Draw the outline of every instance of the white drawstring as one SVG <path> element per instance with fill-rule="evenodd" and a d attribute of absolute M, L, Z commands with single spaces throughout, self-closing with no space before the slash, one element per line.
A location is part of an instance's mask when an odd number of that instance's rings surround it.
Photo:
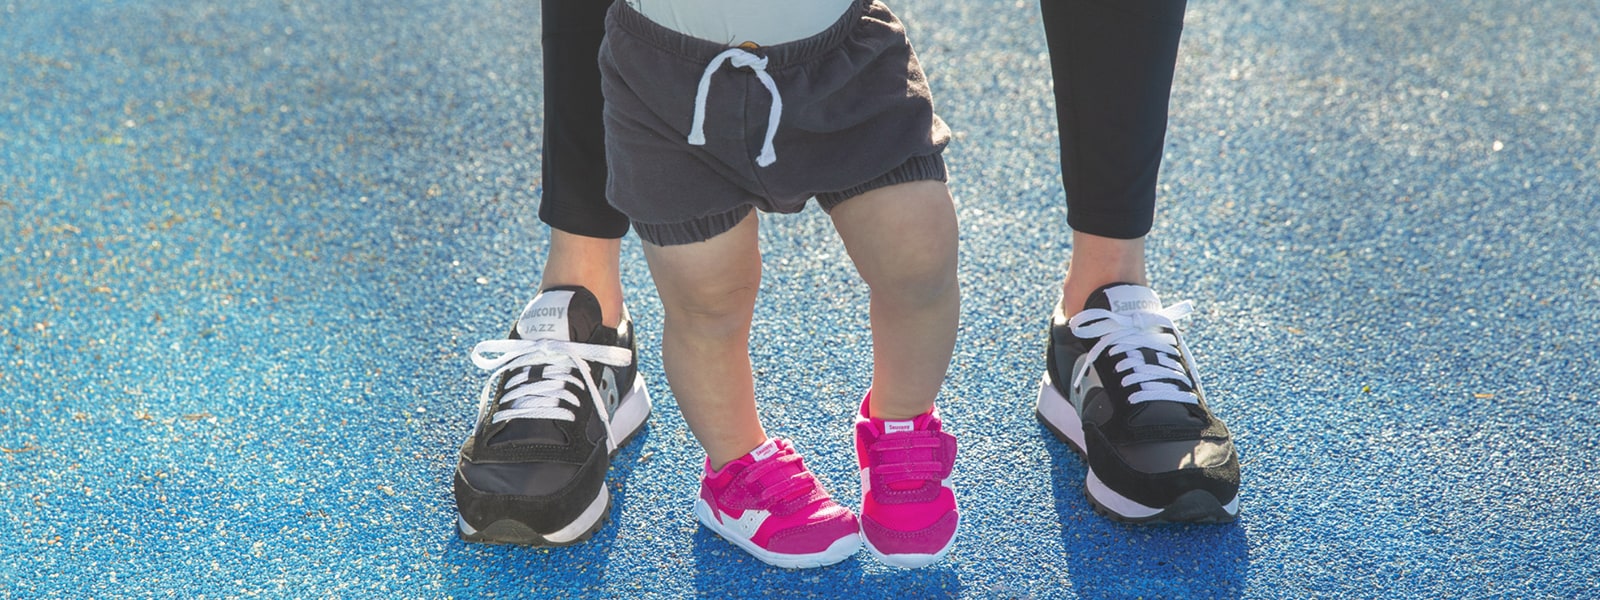
<path fill-rule="evenodd" d="M 773 141 L 780 119 L 782 108 L 782 100 L 774 81 L 766 71 L 767 58 L 757 56 L 740 48 L 731 48 L 718 55 L 708 64 L 698 85 L 693 123 L 688 139 L 690 145 L 705 145 L 704 127 L 706 104 L 712 76 L 725 61 L 730 61 L 735 68 L 750 67 L 772 95 L 772 103 L 762 149 L 756 160 L 758 165 L 764 167 L 773 164 L 776 159 Z"/>

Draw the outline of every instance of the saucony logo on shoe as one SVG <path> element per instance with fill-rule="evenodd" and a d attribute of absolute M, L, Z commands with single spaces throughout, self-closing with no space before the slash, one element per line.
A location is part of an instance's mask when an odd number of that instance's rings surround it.
<path fill-rule="evenodd" d="M 764 460 L 774 455 L 781 449 L 776 442 L 776 440 L 769 440 L 750 452 L 750 456 L 756 461 Z"/>
<path fill-rule="evenodd" d="M 1113 311 L 1121 313 L 1160 310 L 1162 307 L 1159 301 L 1143 300 L 1138 301 L 1118 301 L 1112 303 Z"/>
<path fill-rule="evenodd" d="M 569 314 L 570 306 L 550 305 L 528 307 L 520 316 L 516 325 L 516 330 L 519 336 L 525 339 L 547 339 L 570 340 L 576 336 L 586 336 L 598 322 L 598 314 Z M 572 296 L 574 292 L 563 290 L 553 290 L 546 292 L 552 302 L 559 302 Z M 578 331 L 571 331 L 571 325 L 576 325 Z M 569 316 L 582 318 L 569 319 Z"/>
<path fill-rule="evenodd" d="M 596 383 L 601 392 L 604 396 L 604 401 L 607 408 L 607 414 L 614 414 L 620 401 L 620 397 L 619 390 L 616 379 L 616 373 L 615 369 L 605 368 L 602 371 L 602 377 Z"/>
<path fill-rule="evenodd" d="M 734 517 L 720 509 L 716 511 L 719 519 L 723 524 L 732 527 L 744 538 L 753 538 L 761 527 L 771 515 L 770 511 L 753 509 L 744 511 L 740 517 Z"/>

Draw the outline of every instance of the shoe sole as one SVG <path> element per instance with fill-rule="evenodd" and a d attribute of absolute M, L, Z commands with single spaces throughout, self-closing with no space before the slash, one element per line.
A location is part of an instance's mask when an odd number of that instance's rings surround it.
<path fill-rule="evenodd" d="M 473 528 L 459 513 L 456 525 L 457 534 L 463 541 L 496 545 L 504 544 L 545 547 L 560 547 L 579 543 L 588 539 L 605 524 L 611 504 L 608 487 L 603 482 L 598 494 L 578 517 L 566 526 L 554 532 L 541 534 L 519 521 L 509 518 L 497 520 L 482 529 Z"/>
<path fill-rule="evenodd" d="M 482 528 L 475 528 L 458 513 L 456 529 L 459 538 L 467 542 L 497 545 L 505 544 L 540 547 L 558 547 L 576 544 L 587 540 L 605 525 L 610 511 L 611 500 L 608 487 L 604 482 L 596 496 L 579 516 L 555 532 L 542 534 L 520 521 L 509 517 L 496 520 Z M 651 400 L 642 375 L 638 372 L 628 395 L 619 403 L 617 413 L 612 415 L 612 435 L 621 439 L 608 439 L 610 457 L 615 457 L 618 452 L 636 437 L 642 429 L 652 409 Z M 458 470 L 456 477 L 461 477 Z"/>
<path fill-rule="evenodd" d="M 773 552 L 761 547 L 749 539 L 743 538 L 721 524 L 712 513 L 711 507 L 701 498 L 696 499 L 694 511 L 701 524 L 727 541 L 737 546 L 762 562 L 772 566 L 790 569 L 814 568 L 832 565 L 844 561 L 857 553 L 861 546 L 861 535 L 854 533 L 840 538 L 822 552 L 810 554 L 788 554 Z"/>
<path fill-rule="evenodd" d="M 1190 490 L 1165 507 L 1150 507 L 1118 494 L 1103 483 L 1088 463 L 1081 419 L 1075 406 L 1058 392 L 1049 372 L 1042 377 L 1036 405 L 1036 416 L 1055 436 L 1064 441 L 1083 459 L 1086 467 L 1085 487 L 1086 495 L 1097 513 L 1120 522 L 1147 524 L 1172 523 L 1223 523 L 1235 521 L 1239 513 L 1239 498 L 1237 494 L 1230 502 L 1223 504 L 1212 494 L 1203 490 Z"/>

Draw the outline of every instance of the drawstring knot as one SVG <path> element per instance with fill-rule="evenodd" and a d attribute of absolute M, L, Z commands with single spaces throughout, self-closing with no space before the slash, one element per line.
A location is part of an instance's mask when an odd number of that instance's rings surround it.
<path fill-rule="evenodd" d="M 768 62 L 767 58 L 758 56 L 740 48 L 731 48 L 714 57 L 704 71 L 698 85 L 693 122 L 687 142 L 691 145 L 705 145 L 704 126 L 707 99 L 713 74 L 727 61 L 736 68 L 751 68 L 772 96 L 772 102 L 761 152 L 756 159 L 758 165 L 764 167 L 769 166 L 775 162 L 776 158 L 773 141 L 782 111 L 782 101 L 775 82 L 766 70 Z"/>

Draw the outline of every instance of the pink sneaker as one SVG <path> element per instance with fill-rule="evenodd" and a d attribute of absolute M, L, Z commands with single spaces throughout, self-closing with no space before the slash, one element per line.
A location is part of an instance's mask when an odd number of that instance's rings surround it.
<path fill-rule="evenodd" d="M 907 421 L 890 421 L 869 418 L 870 391 L 863 401 L 856 420 L 856 447 L 859 464 L 863 499 L 860 519 L 865 543 L 873 555 L 889 565 L 910 568 L 926 566 L 943 558 L 953 545 L 959 518 L 954 492 L 949 480 L 956 454 L 956 439 L 944 431 L 936 409 Z"/>
<path fill-rule="evenodd" d="M 787 440 L 770 439 L 749 454 L 725 465 L 720 471 L 713 471 L 707 462 L 695 511 L 702 524 L 767 564 L 787 568 L 819 567 L 839 562 L 855 554 L 860 548 L 859 524 L 853 513 L 834 502 L 812 474 Z"/>

